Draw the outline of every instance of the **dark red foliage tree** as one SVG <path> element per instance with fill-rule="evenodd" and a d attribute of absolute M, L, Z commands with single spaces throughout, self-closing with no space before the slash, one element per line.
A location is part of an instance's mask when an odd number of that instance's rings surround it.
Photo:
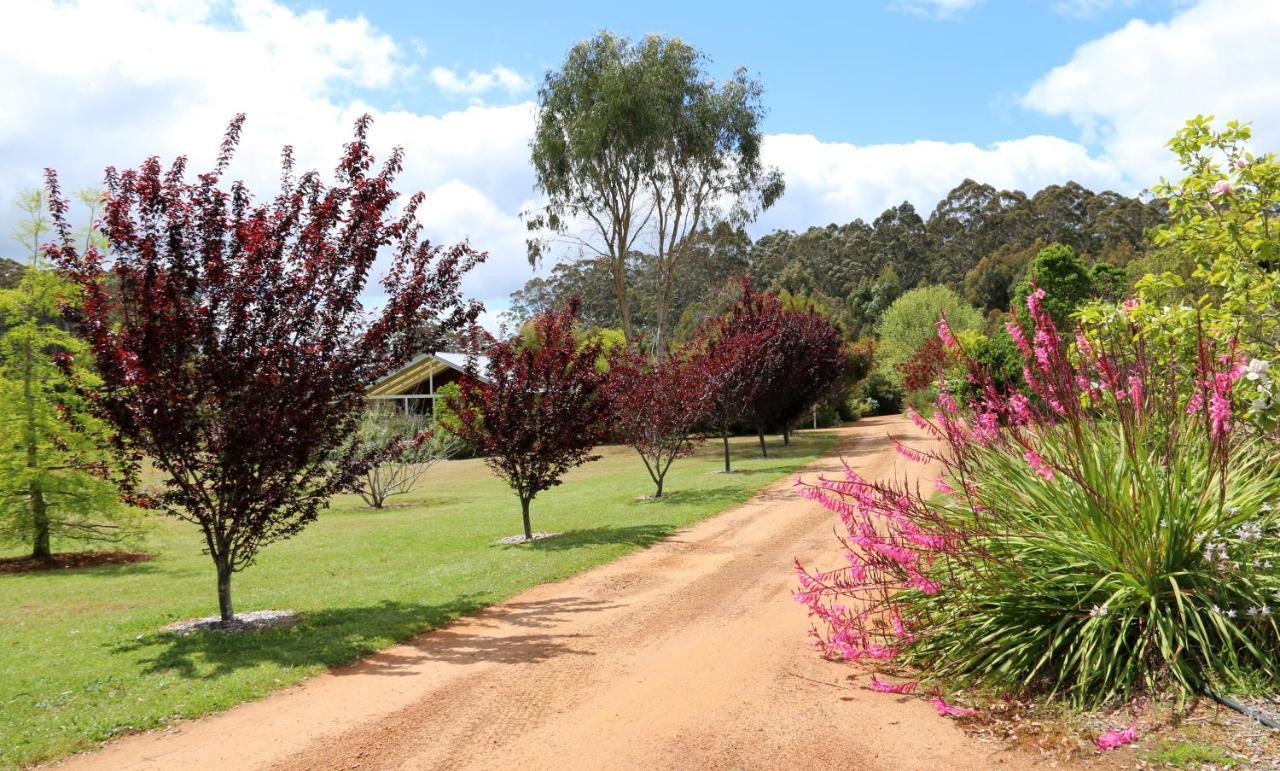
<path fill-rule="evenodd" d="M 398 196 L 392 185 L 403 164 L 398 147 L 377 171 L 367 141 L 370 118 L 361 117 L 329 186 L 313 171 L 295 178 L 291 150 L 284 148 L 282 190 L 272 201 L 258 205 L 242 182 L 219 186 L 239 140 L 243 115 L 228 128 L 215 168 L 188 183 L 184 156 L 165 170 L 154 156 L 135 170 L 107 170 L 103 228 L 111 258 L 92 246 L 82 254 L 72 238 L 55 172 L 47 171 L 51 205 L 61 241 L 47 252 L 83 292 L 83 307 L 74 318 L 91 344 L 102 382 L 91 391 L 97 410 L 115 428 L 120 452 L 149 458 L 166 476 L 164 490 L 153 500 L 165 512 L 198 525 L 216 568 L 220 612 L 224 623 L 232 620 L 231 575 L 252 563 L 261 546 L 301 531 L 335 493 L 350 489 L 373 460 L 369 451 L 351 440 L 362 411 L 365 387 L 420 352 L 433 350 L 443 335 L 472 323 L 479 307 L 462 301 L 459 280 L 483 256 L 464 244 L 442 250 L 423 238 L 415 214 L 423 195 L 414 195 L 399 214 L 391 213 Z M 376 257 L 384 250 L 392 263 L 381 283 L 385 304 L 370 313 L 360 300 Z M 136 489 L 136 472 L 127 488 Z"/>
<path fill-rule="evenodd" d="M 941 339 L 935 336 L 930 338 L 907 360 L 898 365 L 898 369 L 903 375 L 903 386 L 909 394 L 937 384 L 949 363 L 948 353 Z"/>
<path fill-rule="evenodd" d="M 699 441 L 698 428 L 708 417 L 715 393 L 713 373 L 707 371 L 708 357 L 693 355 L 688 351 L 675 351 L 658 364 L 635 352 L 617 358 L 611 366 L 610 398 L 613 408 L 613 435 L 637 451 L 656 487 L 654 498 L 664 496 L 664 479 L 673 462 L 693 452 L 695 441 Z"/>
<path fill-rule="evenodd" d="M 696 334 L 694 344 L 701 360 L 698 366 L 712 387 L 710 414 L 711 423 L 719 430 L 724 446 L 725 473 L 732 473 L 728 438 L 732 427 L 736 422 L 757 426 L 761 404 L 770 397 L 773 380 L 781 369 L 770 339 L 779 331 L 777 326 L 782 308 L 775 296 L 753 292 L 744 277 L 741 297 L 723 316 L 709 319 Z M 760 439 L 763 451 L 764 442 L 762 433 Z"/>
<path fill-rule="evenodd" d="M 758 436 L 769 428 L 780 428 L 788 437 L 792 425 L 817 403 L 827 397 L 833 387 L 841 381 L 849 364 L 849 356 L 840 330 L 826 317 L 811 308 L 804 311 L 785 309 L 776 323 L 777 332 L 767 343 L 777 350 L 774 359 L 781 369 L 773 376 L 771 392 L 757 405 L 756 414 Z"/>
<path fill-rule="evenodd" d="M 701 367 L 718 389 L 710 411 L 724 441 L 726 473 L 729 469 L 728 428 L 736 421 L 755 428 L 763 457 L 768 456 L 765 432 L 773 428 L 786 429 L 825 394 L 841 377 L 848 362 L 839 328 L 814 310 L 800 311 L 786 309 L 776 294 L 754 292 L 744 278 L 741 297 L 724 316 L 708 321 L 698 336 L 708 361 Z"/>
<path fill-rule="evenodd" d="M 488 352 L 489 360 L 483 379 L 473 365 L 461 380 L 459 396 L 448 400 L 448 407 L 457 414 L 455 432 L 486 458 L 486 464 L 512 487 L 521 502 L 525 540 L 531 542 L 530 502 L 541 492 L 559 484 L 567 470 L 598 458 L 590 451 L 606 438 L 611 411 L 607 391 L 608 373 L 601 363 L 602 345 L 598 338 L 581 341 L 576 337 L 577 303 L 573 300 L 565 310 L 543 312 L 533 319 L 527 338 L 493 343 Z"/>

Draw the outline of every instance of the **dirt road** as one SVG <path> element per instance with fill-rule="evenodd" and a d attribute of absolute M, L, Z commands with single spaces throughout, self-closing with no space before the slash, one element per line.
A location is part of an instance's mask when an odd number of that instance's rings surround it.
<path fill-rule="evenodd" d="M 839 564 L 830 514 L 794 494 L 789 478 L 740 507 L 683 531 L 668 541 L 565 581 L 536 587 L 479 615 L 253 703 L 164 731 L 133 736 L 66 762 L 66 767 L 94 769 L 255 768 L 296 769 L 594 768 L 891 769 L 1025 767 L 1029 760 L 971 740 L 923 700 L 872 693 L 847 679 L 854 669 L 820 659 L 808 646 L 806 611 L 793 600 L 792 558 L 823 565 Z M 915 472 L 918 468 L 899 460 L 885 434 L 925 444 L 907 420 L 880 417 L 842 431 L 842 454 L 868 478 Z M 828 459 L 806 471 L 806 477 L 840 468 L 838 460 Z"/>

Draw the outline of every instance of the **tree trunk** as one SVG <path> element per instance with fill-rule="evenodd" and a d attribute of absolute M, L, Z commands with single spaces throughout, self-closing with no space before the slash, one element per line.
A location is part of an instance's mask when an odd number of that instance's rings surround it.
<path fill-rule="evenodd" d="M 661 498 L 663 495 L 663 485 L 664 477 L 659 477 L 656 482 L 656 490 L 654 498 Z"/>
<path fill-rule="evenodd" d="M 791 428 L 788 424 L 788 426 L 784 426 L 782 435 L 784 447 L 789 447 L 790 445 Z"/>
<path fill-rule="evenodd" d="M 38 484 L 33 482 L 29 489 L 31 510 L 33 519 L 34 540 L 32 556 L 37 559 L 48 560 L 52 559 L 50 533 L 51 527 L 43 492 Z"/>
<path fill-rule="evenodd" d="M 214 557 L 217 573 L 217 588 L 221 622 L 225 625 L 234 620 L 234 613 L 231 594 L 231 584 L 232 570 L 227 557 Z"/>
<path fill-rule="evenodd" d="M 625 276 L 625 264 L 626 260 L 625 245 L 625 230 L 619 243 L 623 243 L 621 255 L 611 255 L 612 268 L 615 299 L 618 305 L 619 317 L 625 341 L 629 343 L 633 342 L 633 335 L 629 303 L 626 293 Z"/>
<path fill-rule="evenodd" d="M 731 473 L 730 459 L 729 438 L 727 426 L 722 426 L 722 434 L 724 453 L 724 473 Z"/>
<path fill-rule="evenodd" d="M 764 429 L 758 427 L 757 431 L 761 452 L 763 458 L 768 458 L 767 446 L 765 436 Z"/>
<path fill-rule="evenodd" d="M 530 505 L 530 499 L 525 498 L 521 498 L 524 533 L 526 541 L 532 541 L 533 537 L 531 525 L 529 509 Z"/>
<path fill-rule="evenodd" d="M 21 353 L 23 360 L 23 397 L 26 408 L 23 442 L 25 446 L 27 468 L 36 474 L 29 485 L 30 507 L 32 516 L 34 540 L 32 555 L 38 559 L 51 559 L 50 533 L 51 525 L 48 515 L 47 506 L 40 484 L 39 438 L 37 424 L 34 361 L 35 353 L 28 340 L 23 346 Z"/>

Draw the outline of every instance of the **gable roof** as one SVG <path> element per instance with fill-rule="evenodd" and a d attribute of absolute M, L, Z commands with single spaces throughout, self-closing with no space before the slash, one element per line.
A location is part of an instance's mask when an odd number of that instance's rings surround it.
<path fill-rule="evenodd" d="M 367 391 L 366 396 L 383 396 L 399 394 L 428 378 L 447 370 L 465 371 L 469 361 L 473 361 L 480 380 L 487 380 L 485 374 L 490 360 L 486 356 L 466 353 L 441 351 L 429 354 L 421 354 L 415 357 L 400 369 L 384 377 L 372 385 Z"/>

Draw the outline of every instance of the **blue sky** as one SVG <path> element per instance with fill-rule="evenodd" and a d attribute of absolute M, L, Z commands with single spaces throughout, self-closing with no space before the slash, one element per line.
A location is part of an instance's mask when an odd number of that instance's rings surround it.
<path fill-rule="evenodd" d="M 520 211 L 538 203 L 527 151 L 536 114 L 536 85 L 575 42 L 603 28 L 635 37 L 650 32 L 681 36 L 705 52 L 716 75 L 744 65 L 763 81 L 768 114 L 763 155 L 787 180 L 787 195 L 752 226 L 752 234 L 873 218 L 886 208 L 908 200 L 924 214 L 964 178 L 1030 191 L 1069 180 L 1134 195 L 1175 170 L 1163 145 L 1187 117 L 1202 113 L 1254 122 L 1258 150 L 1280 148 L 1280 1 L 1270 0 L 858 0 L 841 3 L 667 2 L 615 4 L 576 2 L 357 3 L 350 0 L 28 0 L 0 4 L 0 200 L 39 184 L 44 166 L 57 168 L 68 189 L 100 183 L 105 165 L 135 165 L 149 155 L 188 154 L 195 169 L 211 161 L 227 119 L 239 111 L 249 116 L 233 172 L 265 195 L 274 189 L 280 145 L 292 144 L 302 166 L 330 170 L 356 117 L 374 115 L 373 144 L 381 152 L 400 144 L 408 154 L 400 189 L 427 194 L 420 218 L 435 241 L 469 240 L 491 257 L 464 285 L 496 315 L 534 271 L 527 265 Z M 14 254 L 15 208 L 0 205 L 0 254 Z"/>
<path fill-rule="evenodd" d="M 1019 108 L 1018 99 L 1049 69 L 1068 60 L 1075 48 L 1136 18 L 1159 22 L 1173 16 L 1174 6 L 1167 1 L 1065 5 L 1054 0 L 993 0 L 941 16 L 926 3 L 913 7 L 870 1 L 787 4 L 779 2 L 695 3 L 662 0 L 640 3 L 563 2 L 549 3 L 483 2 L 460 3 L 328 2 L 320 5 L 339 15 L 362 14 L 378 27 L 418 41 L 427 49 L 423 60 L 459 71 L 485 70 L 496 61 L 535 80 L 560 63 L 568 47 L 604 28 L 633 37 L 656 33 L 681 37 L 707 53 L 714 72 L 722 76 L 743 65 L 765 83 L 769 132 L 813 133 L 827 140 L 863 144 L 925 139 L 986 143 L 1033 133 L 1071 133 L 1071 122 Z M 459 101 L 425 85 L 397 96 L 406 106 L 435 112 L 457 106 Z M 290 2 L 294 8 L 318 7 L 313 3 Z"/>

